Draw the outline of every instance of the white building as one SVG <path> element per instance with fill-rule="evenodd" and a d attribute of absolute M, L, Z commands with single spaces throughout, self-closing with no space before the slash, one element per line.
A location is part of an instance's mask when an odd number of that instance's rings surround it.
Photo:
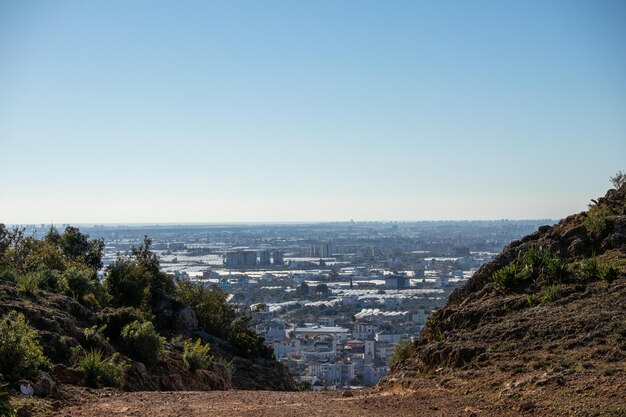
<path fill-rule="evenodd" d="M 292 341 L 288 339 L 284 339 L 279 341 L 274 341 L 273 345 L 274 353 L 276 359 L 287 358 L 289 354 L 294 350 L 293 347 Z"/>

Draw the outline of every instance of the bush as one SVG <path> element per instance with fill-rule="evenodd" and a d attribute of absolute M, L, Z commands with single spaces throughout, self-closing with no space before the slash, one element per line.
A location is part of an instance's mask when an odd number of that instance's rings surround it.
<path fill-rule="evenodd" d="M 19 293 L 30 296 L 34 296 L 38 287 L 38 275 L 35 273 L 31 273 L 22 275 L 17 278 L 18 289 Z"/>
<path fill-rule="evenodd" d="M 124 376 L 129 366 L 126 361 L 121 360 L 119 353 L 114 354 L 105 359 L 103 357 L 102 351 L 96 349 L 84 354 L 79 364 L 85 374 L 87 382 L 90 386 L 97 387 L 105 386 L 110 387 L 120 387 L 124 381 Z"/>
<path fill-rule="evenodd" d="M 97 325 L 89 328 L 85 328 L 83 332 L 87 346 L 93 349 L 99 349 L 105 347 L 109 347 L 109 342 L 108 338 L 103 334 L 106 329 L 106 325 L 99 327 Z"/>
<path fill-rule="evenodd" d="M 593 235 L 598 236 L 602 234 L 607 227 L 609 217 L 612 213 L 608 206 L 600 205 L 594 205 L 589 209 L 587 213 L 587 217 L 583 223 L 588 232 Z"/>
<path fill-rule="evenodd" d="M 551 251 L 540 246 L 535 246 L 531 246 L 525 251 L 519 254 L 516 261 L 522 277 L 522 279 L 537 279 L 543 277 L 547 269 L 549 261 L 553 258 Z"/>
<path fill-rule="evenodd" d="M 234 321 L 231 326 L 230 333 L 227 339 L 236 349 L 239 355 L 248 358 L 255 358 L 259 357 L 263 358 L 272 359 L 274 354 L 273 349 L 268 348 L 264 343 L 264 339 L 257 334 L 250 326 L 251 317 L 247 316 L 243 316 Z"/>
<path fill-rule="evenodd" d="M 137 320 L 123 327 L 121 334 L 121 343 L 124 351 L 130 356 L 148 366 L 153 366 L 157 364 L 158 358 L 161 351 L 164 340 L 156 331 L 151 321 L 141 322 Z"/>
<path fill-rule="evenodd" d="M 126 306 L 135 307 L 139 307 L 145 304 L 148 299 L 149 293 L 149 280 L 148 271 L 143 267 L 130 260 L 120 258 L 107 268 L 107 276 L 104 282 L 106 291 L 111 299 L 111 304 L 117 307 L 122 307 Z"/>
<path fill-rule="evenodd" d="M 178 335 L 170 339 L 170 344 L 175 348 L 181 351 L 183 351 L 187 339 L 185 338 L 181 335 Z"/>
<path fill-rule="evenodd" d="M 613 264 L 608 264 L 610 265 L 605 265 L 600 268 L 599 275 L 600 279 L 604 280 L 605 281 L 610 285 L 619 275 L 620 270 L 617 266 Z"/>
<path fill-rule="evenodd" d="M 153 318 L 141 310 L 133 307 L 125 307 L 123 308 L 106 308 L 99 313 L 99 320 L 101 324 L 102 332 L 109 340 L 115 344 L 119 343 L 122 330 L 126 325 L 136 321 L 147 321 Z"/>
<path fill-rule="evenodd" d="M 183 352 L 183 360 L 188 369 L 193 372 L 198 369 L 206 369 L 213 358 L 209 353 L 210 351 L 210 344 L 202 344 L 201 340 L 198 338 L 194 344 L 190 338 L 184 343 Z"/>
<path fill-rule="evenodd" d="M 95 288 L 98 283 L 92 278 L 93 274 L 93 271 L 88 269 L 82 269 L 75 267 L 70 267 L 62 274 L 66 285 L 66 293 L 80 302 L 87 294 L 94 292 Z"/>
<path fill-rule="evenodd" d="M 557 300 L 561 297 L 561 292 L 559 287 L 555 285 L 552 285 L 547 287 L 542 291 L 542 295 L 541 300 L 542 304 L 546 304 L 551 303 Z"/>
<path fill-rule="evenodd" d="M 624 186 L 625 183 L 626 185 L 626 173 L 620 170 L 615 174 L 616 175 L 610 178 L 611 182 L 615 189 L 619 189 Z"/>
<path fill-rule="evenodd" d="M 0 323 L 0 374 L 12 381 L 13 380 L 32 377 L 40 367 L 48 366 L 49 360 L 45 357 L 41 346 L 37 339 L 37 333 L 27 323 L 23 314 L 12 310 Z"/>
<path fill-rule="evenodd" d="M 518 272 L 516 264 L 510 264 L 503 267 L 497 271 L 493 275 L 493 279 L 496 285 L 503 288 L 508 289 L 513 287 L 516 283 L 518 279 Z"/>
<path fill-rule="evenodd" d="M 235 309 L 227 302 L 228 294 L 215 286 L 207 287 L 201 284 L 197 284 L 186 281 L 178 283 L 176 290 L 176 295 L 179 300 L 193 308 L 201 326 L 209 333 L 227 339 L 229 336 L 231 326 L 236 317 Z"/>
<path fill-rule="evenodd" d="M 404 361 L 410 357 L 414 350 L 413 343 L 409 340 L 401 340 L 397 345 L 390 359 L 390 366 L 393 367 Z"/>
<path fill-rule="evenodd" d="M 0 280 L 4 280 L 13 282 L 17 282 L 18 275 L 16 271 L 14 269 L 7 267 L 1 267 L 0 270 Z"/>
<path fill-rule="evenodd" d="M 40 289 L 42 289 L 54 292 L 61 292 L 66 288 L 62 273 L 58 270 L 54 270 L 44 269 L 45 270 L 40 270 L 35 273 L 37 276 L 37 284 Z"/>
<path fill-rule="evenodd" d="M 548 284 L 551 284 L 563 282 L 567 276 L 568 271 L 567 268 L 567 261 L 564 259 L 555 257 L 547 260 L 547 269 L 546 280 Z"/>
<path fill-rule="evenodd" d="M 595 256 L 591 258 L 586 258 L 580 261 L 578 268 L 583 279 L 589 281 L 594 281 L 600 278 L 600 267 Z"/>

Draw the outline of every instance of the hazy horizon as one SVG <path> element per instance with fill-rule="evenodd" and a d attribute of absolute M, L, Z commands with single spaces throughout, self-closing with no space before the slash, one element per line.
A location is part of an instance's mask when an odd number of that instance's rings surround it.
<path fill-rule="evenodd" d="M 420 2 L 321 1 L 317 2 L 250 1 L 173 3 L 157 1 L 111 2 L 26 2 L 9 0 L 0 3 L 0 220 L 10 224 L 299 223 L 379 219 L 385 221 L 508 219 L 559 219 L 584 210 L 591 199 L 606 194 L 610 176 L 626 167 L 626 1 Z"/>
<path fill-rule="evenodd" d="M 96 223 L 92 222 L 82 223 L 8 223 L 4 224 L 11 227 L 18 226 L 32 226 L 43 225 L 45 229 L 51 226 L 57 228 L 64 225 L 79 227 L 97 228 L 118 227 L 182 227 L 205 226 L 264 226 L 317 225 L 348 224 L 352 223 L 357 224 L 385 224 L 389 223 L 396 224 L 435 223 L 441 223 L 502 222 L 538 222 L 542 221 L 551 222 L 555 222 L 560 219 L 476 219 L 470 220 L 445 219 L 441 220 L 366 220 L 356 221 L 352 220 L 340 221 L 303 221 L 249 222 L 174 222 L 148 223 L 130 223 L 126 222 L 116 223 Z"/>

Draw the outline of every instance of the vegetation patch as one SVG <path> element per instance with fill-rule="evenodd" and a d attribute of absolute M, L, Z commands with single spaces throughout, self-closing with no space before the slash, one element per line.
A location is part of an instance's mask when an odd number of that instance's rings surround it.
<path fill-rule="evenodd" d="M 101 350 L 94 349 L 85 353 L 80 360 L 79 365 L 85 374 L 87 382 L 90 386 L 97 387 L 107 386 L 108 387 L 120 387 L 124 381 L 124 376 L 129 366 L 127 362 L 123 360 L 117 352 L 105 359 Z"/>
<path fill-rule="evenodd" d="M 37 338 L 37 333 L 28 324 L 23 314 L 11 310 L 0 322 L 0 374 L 9 380 L 16 380 L 22 378 L 29 378 L 35 375 L 38 369 L 49 366 L 49 360 L 44 356 L 42 348 Z"/>
<path fill-rule="evenodd" d="M 210 354 L 210 345 L 207 343 L 205 344 L 198 338 L 194 343 L 190 338 L 184 342 L 183 351 L 183 360 L 188 369 L 193 372 L 198 369 L 206 369 L 212 360 L 212 356 Z"/>
<path fill-rule="evenodd" d="M 595 205 L 589 208 L 587 213 L 587 217 L 583 224 L 589 234 L 596 237 L 602 235 L 606 230 L 608 225 L 609 219 L 612 214 L 611 210 L 607 206 L 601 205 Z"/>
<path fill-rule="evenodd" d="M 514 262 L 499 269 L 492 276 L 494 283 L 499 287 L 506 290 L 511 290 L 532 283 L 551 285 L 566 281 L 569 275 L 567 260 L 554 255 L 550 250 L 543 247 L 534 245 L 523 251 L 521 251 Z"/>
<path fill-rule="evenodd" d="M 121 342 L 124 352 L 136 360 L 142 362 L 147 366 L 154 366 L 157 364 L 164 340 L 156 331 L 151 321 L 141 322 L 137 320 L 123 327 L 121 334 Z"/>
<path fill-rule="evenodd" d="M 390 359 L 390 366 L 394 367 L 398 364 L 408 359 L 414 351 L 414 347 L 413 343 L 409 340 L 402 340 L 397 344 L 393 354 Z"/>
<path fill-rule="evenodd" d="M 273 357 L 273 351 L 265 346 L 262 340 L 250 326 L 251 317 L 239 313 L 227 300 L 228 294 L 213 285 L 209 287 L 187 281 L 179 281 L 176 288 L 176 296 L 182 302 L 191 306 L 194 310 L 201 326 L 209 332 L 228 341 L 237 349 L 237 353 L 248 358 L 261 357 L 269 359 Z"/>
<path fill-rule="evenodd" d="M 556 285 L 552 285 L 544 288 L 542 292 L 541 299 L 541 303 L 544 304 L 548 304 L 553 302 L 561 298 L 561 292 L 560 288 Z"/>
<path fill-rule="evenodd" d="M 501 268 L 493 274 L 493 279 L 496 285 L 502 288 L 508 289 L 511 288 L 517 284 L 519 280 L 518 277 L 517 264 L 510 264 Z"/>

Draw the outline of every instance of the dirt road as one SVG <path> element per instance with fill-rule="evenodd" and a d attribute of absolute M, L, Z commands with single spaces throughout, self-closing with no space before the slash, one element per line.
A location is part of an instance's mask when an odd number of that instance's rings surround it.
<path fill-rule="evenodd" d="M 518 411 L 502 406 L 487 405 L 483 403 L 475 403 L 464 398 L 453 397 L 444 392 L 431 391 L 427 393 L 387 393 L 383 394 L 366 391 L 345 394 L 341 392 L 292 392 L 240 391 L 225 391 L 199 392 L 143 392 L 133 393 L 112 391 L 93 394 L 81 401 L 58 410 L 58 416 L 101 417 L 136 416 L 166 417 L 219 416 L 281 417 L 306 416 L 364 416 L 390 417 L 397 416 L 490 416 L 495 415 L 499 417 L 523 415 Z"/>

